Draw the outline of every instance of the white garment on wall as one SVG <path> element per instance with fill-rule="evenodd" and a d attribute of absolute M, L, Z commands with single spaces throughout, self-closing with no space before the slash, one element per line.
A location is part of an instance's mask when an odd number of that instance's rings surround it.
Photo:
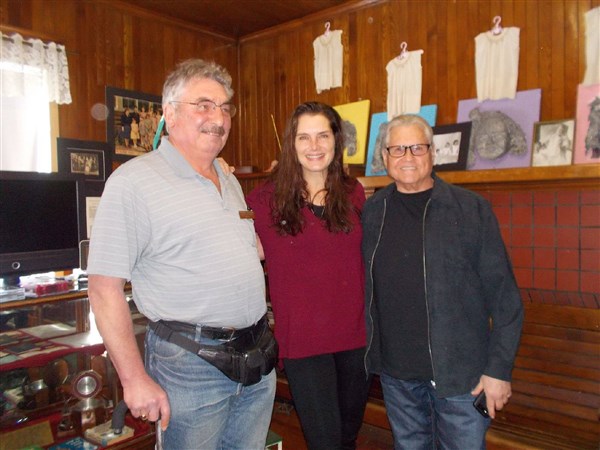
<path fill-rule="evenodd" d="M 479 102 L 486 100 L 496 100 L 506 98 L 514 99 L 516 95 L 519 60 L 519 41 L 520 29 L 516 27 L 505 27 L 500 34 L 495 35 L 490 31 L 482 33 L 475 37 L 475 61 L 477 96 Z"/>
<path fill-rule="evenodd" d="M 585 13 L 586 27 L 586 71 L 582 85 L 592 85 L 600 83 L 600 6 Z"/>
<path fill-rule="evenodd" d="M 422 73 L 421 56 L 424 50 L 406 51 L 403 57 L 397 57 L 388 62 L 386 66 L 387 76 L 387 115 L 389 120 L 400 114 L 409 113 L 419 113 L 421 106 L 422 82 Z"/>
<path fill-rule="evenodd" d="M 333 30 L 316 38 L 313 42 L 314 54 L 314 73 L 317 93 L 333 88 L 342 86 L 343 60 L 343 48 L 341 40 L 342 30 Z"/>

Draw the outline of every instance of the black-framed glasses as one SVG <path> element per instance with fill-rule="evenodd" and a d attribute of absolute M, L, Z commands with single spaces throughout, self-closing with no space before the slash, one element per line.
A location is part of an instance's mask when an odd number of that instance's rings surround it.
<path fill-rule="evenodd" d="M 219 105 L 212 101 L 207 99 L 203 99 L 196 102 L 175 101 L 171 101 L 171 103 L 176 103 L 187 104 L 195 106 L 197 111 L 201 113 L 206 113 L 211 112 L 216 110 L 216 108 L 220 108 L 223 114 L 233 118 L 238 110 L 235 105 L 231 103 L 223 103 Z"/>
<path fill-rule="evenodd" d="M 405 156 L 407 150 L 409 149 L 413 156 L 422 156 L 426 154 L 430 148 L 432 144 L 414 144 L 410 145 L 398 145 L 386 147 L 388 154 L 393 157 L 398 158 Z"/>

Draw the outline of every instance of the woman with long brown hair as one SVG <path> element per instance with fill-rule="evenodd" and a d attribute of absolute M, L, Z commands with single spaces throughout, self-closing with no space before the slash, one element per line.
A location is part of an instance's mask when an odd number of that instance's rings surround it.
<path fill-rule="evenodd" d="M 365 197 L 362 186 L 343 171 L 344 140 L 340 115 L 331 107 L 317 102 L 308 102 L 297 106 L 288 123 L 280 159 L 268 181 L 251 192 L 247 200 L 255 215 L 255 227 L 264 250 L 270 295 L 275 321 L 275 334 L 279 343 L 280 355 L 295 405 L 309 449 L 354 449 L 364 413 L 368 388 L 364 360 L 366 341 L 364 314 L 364 278 L 361 251 L 362 230 L 360 216 Z"/>

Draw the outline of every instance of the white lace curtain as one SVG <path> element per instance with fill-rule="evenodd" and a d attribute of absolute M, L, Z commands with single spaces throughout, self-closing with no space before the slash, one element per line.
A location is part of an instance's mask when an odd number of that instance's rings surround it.
<path fill-rule="evenodd" d="M 2 44 L 0 56 L 0 67 L 2 72 L 1 87 L 1 95 L 6 97 L 25 96 L 35 93 L 39 93 L 40 88 L 47 92 L 48 101 L 60 104 L 67 104 L 71 103 L 67 57 L 64 46 L 52 42 L 44 43 L 38 39 L 24 39 L 20 34 L 13 34 L 9 36 L 2 34 Z"/>

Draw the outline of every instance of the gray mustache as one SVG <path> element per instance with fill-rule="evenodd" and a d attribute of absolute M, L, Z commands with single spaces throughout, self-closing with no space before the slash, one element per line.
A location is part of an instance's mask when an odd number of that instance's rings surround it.
<path fill-rule="evenodd" d="M 201 132 L 206 133 L 215 134 L 221 137 L 225 135 L 225 130 L 222 126 L 218 126 L 214 125 L 216 126 L 204 127 L 201 130 Z"/>

